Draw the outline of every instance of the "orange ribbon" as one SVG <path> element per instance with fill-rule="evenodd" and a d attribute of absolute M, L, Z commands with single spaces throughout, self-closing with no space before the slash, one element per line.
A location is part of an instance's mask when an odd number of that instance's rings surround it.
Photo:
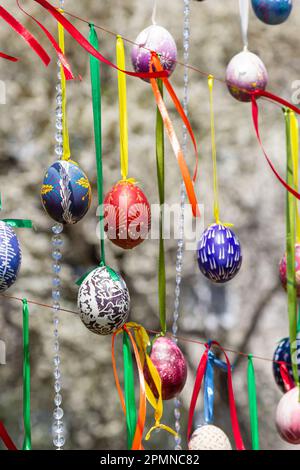
<path fill-rule="evenodd" d="M 162 117 L 172 148 L 178 162 L 186 189 L 187 195 L 192 208 L 192 210 L 194 217 L 199 217 L 200 213 L 192 179 L 191 179 L 187 165 L 180 145 L 166 107 L 155 79 L 150 79 L 150 81 L 156 102 L 158 108 Z M 160 72 L 161 66 L 155 53 L 152 53 L 152 56 L 150 66 L 150 71 L 153 72 L 154 68 Z M 182 117 L 184 112 L 181 106 L 177 108 L 179 101 L 177 96 L 175 100 L 175 106 Z M 194 178 L 196 177 L 197 171 L 196 167 Z M 168 88 L 169 94 L 171 89 L 168 83 L 169 90 Z M 176 96 L 173 89 L 174 96 Z M 189 128 L 190 124 L 186 127 Z M 185 118 L 187 119 L 184 113 Z"/>
<path fill-rule="evenodd" d="M 112 361 L 113 371 L 117 389 L 121 404 L 124 415 L 126 416 L 126 409 L 125 402 L 119 379 L 116 365 L 115 354 L 115 339 L 118 334 L 124 330 L 125 330 L 129 337 L 132 344 L 138 370 L 140 388 L 139 399 L 139 410 L 137 424 L 132 446 L 131 450 L 143 450 L 142 441 L 143 433 L 145 425 L 146 417 L 146 394 L 145 381 L 143 371 L 143 367 L 140 358 L 138 348 L 134 339 L 131 333 L 125 324 L 122 329 L 114 333 L 112 337 Z"/>

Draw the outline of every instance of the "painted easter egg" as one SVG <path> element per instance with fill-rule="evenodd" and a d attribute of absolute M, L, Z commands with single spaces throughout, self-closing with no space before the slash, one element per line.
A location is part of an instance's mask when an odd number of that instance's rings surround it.
<path fill-rule="evenodd" d="M 291 444 L 295 445 L 300 444 L 300 412 L 299 391 L 299 387 L 295 387 L 283 395 L 277 407 L 276 416 L 276 425 L 278 432 L 282 438 L 282 439 Z"/>
<path fill-rule="evenodd" d="M 242 261 L 242 255 L 240 243 L 237 237 L 231 229 L 221 224 L 217 224 L 215 223 L 208 227 L 204 232 L 198 244 L 198 262 L 199 268 L 203 275 L 213 282 L 218 283 L 223 283 L 230 280 L 239 272 Z"/>
<path fill-rule="evenodd" d="M 229 440 L 225 433 L 219 428 L 213 425 L 205 425 L 196 429 L 192 435 L 189 441 L 188 446 L 189 450 L 194 450 L 192 451 L 201 450 L 232 450 L 232 448 Z"/>
<path fill-rule="evenodd" d="M 4 292 L 6 290 L 15 282 L 20 268 L 21 262 L 21 251 L 18 239 L 14 230 L 8 224 L 3 221 L 0 221 L 0 292 Z"/>
<path fill-rule="evenodd" d="M 65 224 L 74 224 L 81 220 L 89 209 L 91 201 L 91 188 L 87 177 L 75 162 L 60 160 L 50 166 L 45 176 L 41 190 L 41 197 L 43 206 L 47 214 L 56 221 Z"/>
<path fill-rule="evenodd" d="M 139 73 L 146 73 L 150 72 L 151 51 L 155 51 L 158 55 L 163 68 L 171 73 L 174 71 L 176 65 L 177 53 L 177 49 L 176 44 L 171 34 L 163 27 L 156 25 L 151 25 L 142 31 L 137 37 L 131 52 L 131 58 L 134 70 Z"/>
<path fill-rule="evenodd" d="M 258 18 L 263 22 L 269 25 L 277 25 L 285 22 L 288 18 L 292 10 L 293 5 L 292 0 L 252 0 L 252 6 L 255 13 Z"/>
<path fill-rule="evenodd" d="M 137 185 L 127 181 L 120 181 L 109 191 L 104 200 L 104 227 L 108 237 L 114 244 L 124 249 L 131 249 L 143 242 L 148 235 L 151 225 L 151 212 L 149 203 L 144 193 Z"/>
<path fill-rule="evenodd" d="M 284 393 L 286 391 L 284 385 L 281 375 L 280 370 L 280 366 L 278 362 L 286 362 L 286 367 L 290 376 L 290 377 L 293 382 L 293 372 L 291 363 L 290 342 L 289 338 L 283 338 L 280 342 L 276 348 L 273 358 L 273 373 L 275 380 L 277 384 Z M 300 380 L 300 334 L 298 334 L 297 341 L 297 357 L 298 375 Z"/>
<path fill-rule="evenodd" d="M 181 351 L 174 341 L 166 337 L 159 337 L 153 343 L 150 357 L 160 376 L 162 387 L 162 400 L 170 400 L 179 394 L 184 387 L 187 377 L 187 366 L 186 361 Z M 155 385 L 150 376 L 146 366 L 144 372 L 146 380 L 155 396 L 158 396 Z"/>
<path fill-rule="evenodd" d="M 226 82 L 231 95 L 239 101 L 243 102 L 247 102 L 251 101 L 251 95 L 247 92 L 252 92 L 256 90 L 265 90 L 268 80 L 268 76 L 267 71 L 263 63 L 259 57 L 251 52 L 247 51 L 242 51 L 233 57 L 227 66 L 226 75 Z"/>
<path fill-rule="evenodd" d="M 107 335 L 111 334 L 122 327 L 127 320 L 129 314 L 130 304 L 130 296 L 126 285 L 122 277 L 110 268 L 104 267 L 99 267 L 92 271 L 81 284 L 78 294 L 78 306 L 80 313 L 80 317 L 85 326 L 94 333 L 101 335 Z"/>
<path fill-rule="evenodd" d="M 300 297 L 300 244 L 295 244 L 295 271 L 296 281 L 297 297 Z M 281 283 L 284 289 L 286 290 L 287 286 L 287 266 L 286 253 L 282 258 L 279 265 L 279 274 Z"/>

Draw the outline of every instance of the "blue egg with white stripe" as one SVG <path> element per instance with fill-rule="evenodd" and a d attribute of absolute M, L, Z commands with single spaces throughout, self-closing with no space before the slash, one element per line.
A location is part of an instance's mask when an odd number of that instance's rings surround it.
<path fill-rule="evenodd" d="M 204 232 L 198 244 L 197 252 L 198 254 L 198 264 L 200 270 L 206 278 L 215 283 L 224 283 L 234 278 L 240 269 L 242 261 L 241 245 L 237 237 L 231 229 L 219 223 L 216 223 L 209 226 Z"/>
<path fill-rule="evenodd" d="M 282 392 L 286 392 L 283 380 L 281 375 L 280 366 L 279 362 L 284 362 L 287 370 L 290 377 L 291 381 L 294 381 L 293 375 L 291 355 L 290 348 L 290 338 L 283 338 L 277 346 L 273 356 L 273 372 L 274 378 L 277 384 L 282 391 Z M 298 372 L 298 376 L 300 380 L 300 334 L 297 335 L 296 344 L 297 351 L 296 354 L 296 360 Z"/>
<path fill-rule="evenodd" d="M 8 224 L 3 221 L 0 221 L 0 292 L 4 292 L 15 282 L 20 268 L 21 262 L 21 251 L 18 239 L 16 235 L 14 230 Z"/>

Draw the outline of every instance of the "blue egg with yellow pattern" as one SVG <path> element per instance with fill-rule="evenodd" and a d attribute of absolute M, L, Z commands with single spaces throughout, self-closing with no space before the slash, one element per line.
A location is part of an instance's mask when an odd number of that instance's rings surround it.
<path fill-rule="evenodd" d="M 43 206 L 47 214 L 56 221 L 65 224 L 74 224 L 81 220 L 87 212 L 90 206 L 91 200 L 91 188 L 87 177 L 85 174 L 74 161 L 59 160 L 50 166 L 45 176 L 41 190 L 41 197 Z"/>
<path fill-rule="evenodd" d="M 18 239 L 14 230 L 8 224 L 3 221 L 0 221 L 0 292 L 4 292 L 16 281 L 18 273 L 20 268 L 21 262 L 21 251 Z"/>
<path fill-rule="evenodd" d="M 255 13 L 258 18 L 263 22 L 269 25 L 277 25 L 285 22 L 288 18 L 292 10 L 293 5 L 291 0 L 252 0 L 252 6 Z"/>
<path fill-rule="evenodd" d="M 273 366 L 273 372 L 274 378 L 281 391 L 283 392 L 287 391 L 285 389 L 280 370 L 280 364 L 277 362 L 285 362 L 287 370 L 292 381 L 294 381 L 291 360 L 290 346 L 290 342 L 289 338 L 283 338 L 277 346 L 274 353 L 273 358 Z M 298 334 L 297 339 L 297 347 L 296 358 L 298 370 L 298 375 L 300 380 L 300 334 Z"/>
<path fill-rule="evenodd" d="M 199 269 L 207 279 L 215 283 L 224 283 L 234 278 L 240 269 L 242 261 L 242 255 L 240 243 L 237 237 L 231 229 L 219 223 L 216 223 L 209 226 L 204 232 L 198 244 L 197 252 Z"/>

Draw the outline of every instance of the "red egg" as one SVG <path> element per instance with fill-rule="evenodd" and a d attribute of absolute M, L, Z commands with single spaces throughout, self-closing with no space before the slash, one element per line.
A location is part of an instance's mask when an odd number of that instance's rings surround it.
<path fill-rule="evenodd" d="M 284 394 L 278 405 L 276 415 L 276 426 L 279 433 L 282 438 L 287 442 L 294 445 L 300 444 L 300 410 L 299 393 L 299 389 L 300 388 L 296 387 Z"/>
<path fill-rule="evenodd" d="M 187 365 L 184 357 L 178 346 L 170 339 L 166 337 L 160 337 L 154 341 L 150 357 L 160 376 L 162 384 L 162 400 L 170 400 L 180 393 L 184 387 L 187 377 Z M 150 376 L 148 368 L 145 368 L 144 372 L 146 380 L 155 396 L 158 397 L 157 390 Z"/>
<path fill-rule="evenodd" d="M 126 181 L 119 181 L 107 194 L 104 201 L 104 216 L 105 230 L 109 239 L 118 246 L 124 249 L 132 249 L 144 241 L 147 236 L 151 226 L 151 212 L 149 203 L 145 195 L 142 191 L 136 184 Z"/>
<path fill-rule="evenodd" d="M 300 244 L 295 244 L 295 267 L 296 281 L 297 297 L 300 297 Z M 281 283 L 285 290 L 287 287 L 287 266 L 286 253 L 281 260 L 280 263 L 279 268 L 279 272 Z"/>

